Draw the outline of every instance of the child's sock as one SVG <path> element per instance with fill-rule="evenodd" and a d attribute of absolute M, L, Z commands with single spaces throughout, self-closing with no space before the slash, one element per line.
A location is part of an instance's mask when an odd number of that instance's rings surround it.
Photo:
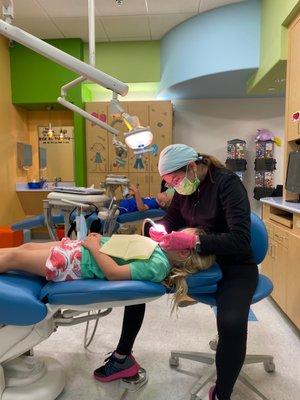
<path fill-rule="evenodd" d="M 128 356 L 119 354 L 116 352 L 114 352 L 114 357 L 122 362 L 122 360 L 126 360 L 124 359 Z"/>

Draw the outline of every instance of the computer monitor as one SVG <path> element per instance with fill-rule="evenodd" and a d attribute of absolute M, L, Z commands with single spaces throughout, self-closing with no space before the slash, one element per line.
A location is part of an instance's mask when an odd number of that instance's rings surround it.
<path fill-rule="evenodd" d="M 286 182 L 285 186 L 287 190 L 293 193 L 299 194 L 300 196 L 300 151 L 295 151 L 297 152 L 291 152 L 289 155 L 288 165 L 287 170 Z"/>

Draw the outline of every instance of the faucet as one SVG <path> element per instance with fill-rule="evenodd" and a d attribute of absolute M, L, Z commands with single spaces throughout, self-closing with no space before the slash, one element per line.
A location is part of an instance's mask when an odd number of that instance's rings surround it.
<path fill-rule="evenodd" d="M 58 187 L 58 182 L 59 182 L 63 181 L 61 179 L 61 177 L 55 177 L 54 180 L 54 187 Z"/>

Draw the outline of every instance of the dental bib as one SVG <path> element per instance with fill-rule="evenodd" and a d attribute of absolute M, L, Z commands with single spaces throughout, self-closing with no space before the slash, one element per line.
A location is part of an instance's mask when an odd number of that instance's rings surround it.
<path fill-rule="evenodd" d="M 114 235 L 103 245 L 102 245 L 99 251 L 108 255 L 114 257 L 120 258 L 125 260 L 138 259 L 149 259 L 154 251 L 155 248 L 158 244 L 150 238 L 138 235 Z"/>

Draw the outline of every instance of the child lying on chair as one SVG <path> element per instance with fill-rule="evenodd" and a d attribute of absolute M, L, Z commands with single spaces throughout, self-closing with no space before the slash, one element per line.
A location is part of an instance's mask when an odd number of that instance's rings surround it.
<path fill-rule="evenodd" d="M 129 190 L 130 188 L 130 193 L 133 197 L 121 200 L 119 204 L 119 208 L 120 214 L 123 214 L 129 212 L 141 211 L 141 212 L 145 211 L 149 209 L 168 208 L 172 200 L 174 193 L 174 189 L 170 188 L 160 193 L 158 193 L 156 197 L 142 197 L 138 187 L 134 185 L 130 185 Z"/>
<path fill-rule="evenodd" d="M 0 249 L 0 274 L 13 270 L 21 270 L 45 277 L 50 281 L 61 281 L 94 278 L 112 280 L 146 280 L 156 282 L 161 282 L 165 280 L 168 286 L 175 287 L 174 302 L 174 308 L 187 291 L 186 276 L 207 268 L 214 263 L 214 256 L 208 255 L 199 255 L 195 250 L 164 250 L 151 239 L 136 234 L 135 247 L 138 240 L 151 241 L 151 255 L 144 259 L 130 259 L 121 259 L 104 253 L 105 243 L 114 238 L 104 237 L 96 233 L 91 233 L 82 241 L 63 238 L 60 242 L 28 243 L 15 248 Z M 185 234 L 191 236 L 188 229 Z M 119 237 L 124 235 L 115 235 Z"/>

